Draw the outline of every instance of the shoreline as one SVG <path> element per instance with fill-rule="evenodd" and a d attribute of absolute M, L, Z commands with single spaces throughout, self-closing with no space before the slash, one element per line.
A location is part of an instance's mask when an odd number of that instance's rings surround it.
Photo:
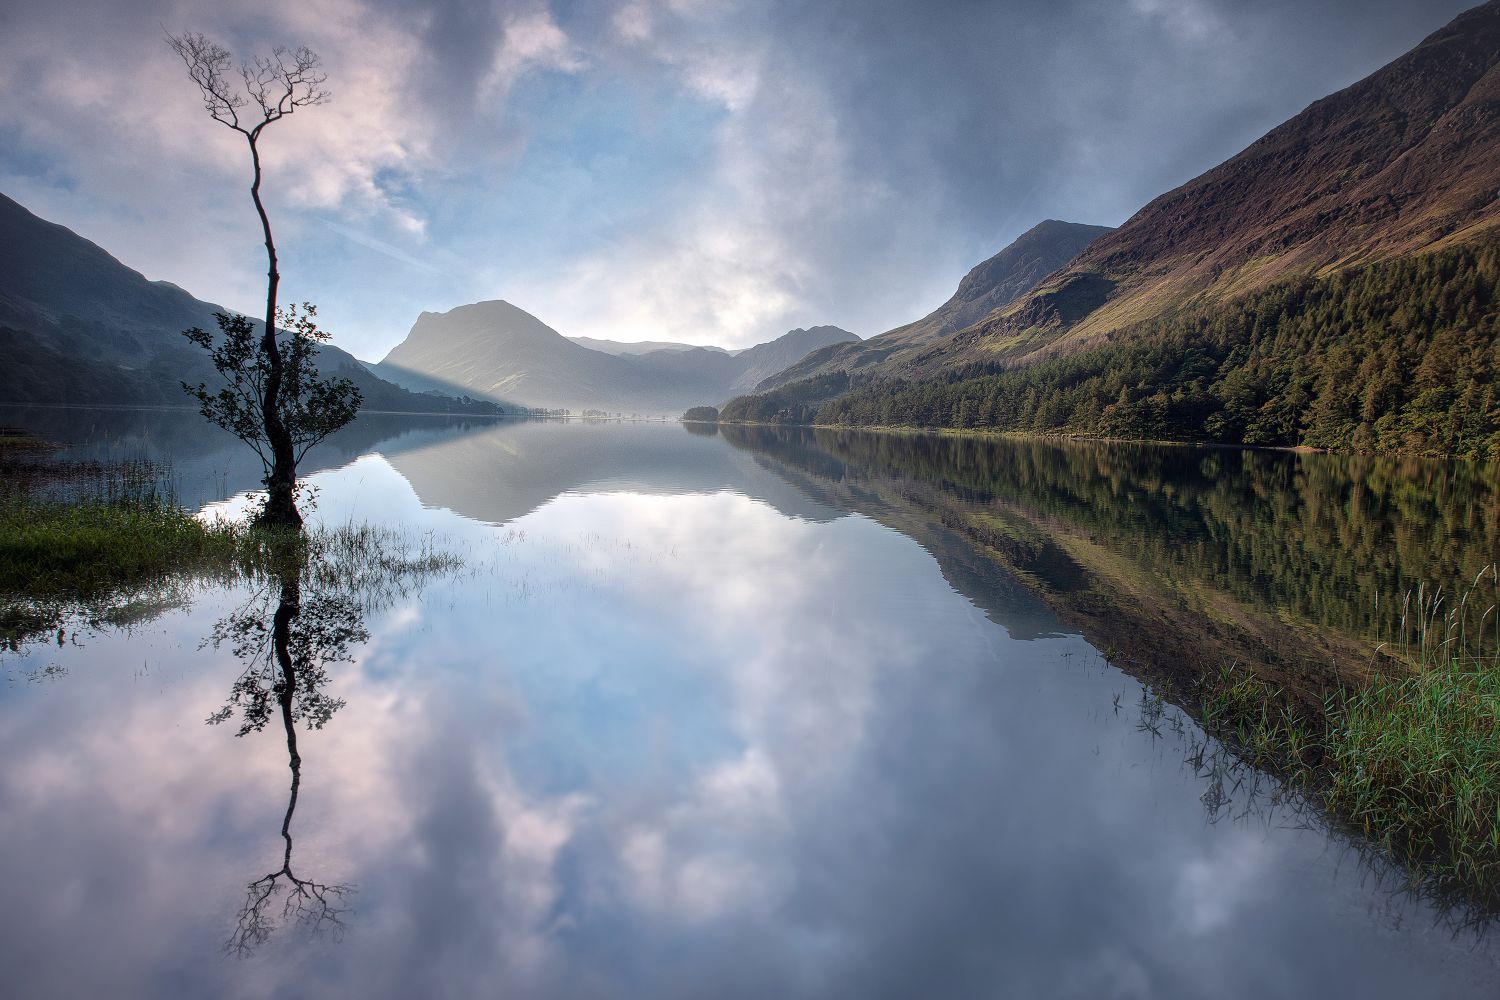
<path fill-rule="evenodd" d="M 1342 450 L 1299 445 L 1256 445 L 1218 441 L 1115 437 L 1080 433 L 996 430 L 977 428 L 921 427 L 902 425 L 871 425 L 784 423 L 759 421 L 719 420 L 717 424 L 743 427 L 798 428 L 811 430 L 850 431 L 912 437 L 946 437 L 966 439 L 1126 444 L 1203 449 L 1285 453 L 1303 455 L 1332 455 L 1423 459 L 1427 461 L 1448 461 L 1472 464 L 1479 460 L 1407 451 L 1382 452 Z"/>

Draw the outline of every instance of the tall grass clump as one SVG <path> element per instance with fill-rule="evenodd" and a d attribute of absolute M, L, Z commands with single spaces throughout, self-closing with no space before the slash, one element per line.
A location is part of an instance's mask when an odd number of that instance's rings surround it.
<path fill-rule="evenodd" d="M 229 522 L 204 522 L 164 499 L 152 498 L 127 500 L 94 498 L 70 502 L 19 495 L 0 496 L 0 592 L 44 597 L 83 598 L 153 580 L 180 571 L 213 565 L 230 566 L 238 551 L 242 529 Z"/>
<path fill-rule="evenodd" d="M 0 434 L 0 648 L 15 650 L 51 631 L 60 632 L 69 621 L 118 622 L 140 617 L 179 600 L 180 583 L 189 575 L 232 573 L 244 543 L 244 528 L 229 522 L 202 522 L 176 504 L 169 468 L 144 460 L 110 462 L 62 460 L 56 457 L 57 446 L 13 431 Z"/>
<path fill-rule="evenodd" d="M 1492 664 L 1472 665 L 1456 658 L 1407 678 L 1382 677 L 1345 698 L 1328 728 L 1324 750 L 1328 781 L 1324 794 L 1330 808 L 1354 823 L 1366 837 L 1386 847 L 1392 854 L 1431 869 L 1460 885 L 1471 886 L 1494 902 L 1500 902 L 1500 671 Z"/>
<path fill-rule="evenodd" d="M 1491 911 L 1500 908 L 1500 632 L 1500 578 L 1491 564 L 1456 601 L 1422 588 L 1402 599 L 1394 637 L 1379 646 L 1380 666 L 1365 683 L 1331 693 L 1317 709 L 1307 709 L 1271 682 L 1231 668 L 1205 684 L 1200 706 L 1206 730 L 1228 743 L 1249 762 L 1278 774 L 1406 867 L 1418 882 Z"/>

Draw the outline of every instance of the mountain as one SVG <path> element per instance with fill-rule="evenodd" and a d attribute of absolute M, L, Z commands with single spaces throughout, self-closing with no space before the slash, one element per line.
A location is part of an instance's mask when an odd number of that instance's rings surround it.
<path fill-rule="evenodd" d="M 374 368 L 378 374 L 402 385 L 419 390 L 447 382 L 485 398 L 511 400 L 526 406 L 555 408 L 564 407 L 631 408 L 653 390 L 648 378 L 627 358 L 592 350 L 574 343 L 520 308 L 499 299 L 461 306 L 442 313 L 422 312 L 405 339 Z"/>
<path fill-rule="evenodd" d="M 500 299 L 464 305 L 443 313 L 423 312 L 405 339 L 373 369 L 383 377 L 419 391 L 435 385 L 450 386 L 482 398 L 501 399 L 531 407 L 583 409 L 675 415 L 691 405 L 721 401 L 812 350 L 832 343 L 857 339 L 854 335 L 833 326 L 794 330 L 773 341 L 731 355 L 720 349 L 679 345 L 637 353 L 610 353 L 589 348 L 564 336 L 520 308 Z"/>
<path fill-rule="evenodd" d="M 750 391 L 767 379 L 803 360 L 810 353 L 823 353 L 832 350 L 847 349 L 856 351 L 866 342 L 836 327 L 822 326 L 808 329 L 796 329 L 775 341 L 752 348 L 738 355 L 736 359 L 744 364 L 743 372 L 730 387 L 737 392 Z"/>
<path fill-rule="evenodd" d="M 1077 256 L 1090 242 L 1111 231 L 1106 227 L 1047 220 L 1030 229 L 997 254 L 971 269 L 948 301 L 923 318 L 866 340 L 836 343 L 811 352 L 754 384 L 726 404 L 722 416 L 728 421 L 805 423 L 815 418 L 819 406 L 850 391 L 851 387 L 918 354 L 925 348 L 1022 295 Z"/>
<path fill-rule="evenodd" d="M 1023 234 L 998 253 L 970 270 L 949 300 L 923 318 L 861 342 L 834 345 L 817 352 L 749 387 L 764 393 L 798 381 L 837 372 L 850 372 L 891 362 L 916 348 L 928 345 L 979 320 L 1033 289 L 1044 279 L 1074 259 L 1089 244 L 1112 230 L 1108 228 L 1046 219 Z"/>
<path fill-rule="evenodd" d="M 0 195 L 0 352 L 7 362 L 0 369 L 0 401 L 11 403 L 72 403 L 187 404 L 180 381 L 215 383 L 217 376 L 203 351 L 187 343 L 180 331 L 195 326 L 215 330 L 213 313 L 224 308 L 197 299 L 173 283 L 149 280 L 67 228 L 41 219 L 10 198 Z M 319 353 L 320 368 L 351 378 L 364 392 L 366 409 L 439 412 L 476 408 L 471 404 L 415 394 L 372 376 L 352 355 L 326 344 Z"/>
<path fill-rule="evenodd" d="M 1315 104 L 1216 168 L 1153 201 L 1027 295 L 935 344 L 848 384 L 849 394 L 817 410 L 820 423 L 917 424 L 1483 457 L 1500 455 L 1500 2 L 1492 0 L 1465 13 L 1375 74 Z"/>
<path fill-rule="evenodd" d="M 912 368 L 919 372 L 974 357 L 1020 362 L 1089 345 L 1118 330 L 1189 303 L 1221 302 L 1290 278 L 1389 260 L 1467 242 L 1500 223 L 1500 2 L 1492 1 L 1469 11 L 1367 79 L 1316 103 L 1216 168 L 1153 201 L 1113 233 L 1102 237 L 1029 296 L 990 316 Z"/>

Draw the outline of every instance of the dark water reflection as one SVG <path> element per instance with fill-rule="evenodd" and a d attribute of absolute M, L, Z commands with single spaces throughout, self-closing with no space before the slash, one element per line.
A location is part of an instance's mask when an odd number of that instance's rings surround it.
<path fill-rule="evenodd" d="M 1500 472 L 1493 467 L 1383 457 L 1314 455 L 1111 443 L 1010 441 L 726 427 L 727 440 L 791 475 L 806 475 L 850 508 L 890 522 L 914 538 L 938 524 L 952 532 L 956 545 L 923 539 L 942 563 L 977 550 L 1020 577 L 1059 615 L 1120 661 L 1149 674 L 1173 668 L 1194 671 L 1227 662 L 1252 662 L 1311 696 L 1368 667 L 1373 645 L 1400 645 L 1401 600 L 1420 586 L 1448 595 L 1446 607 L 1455 607 L 1500 550 Z M 1500 635 L 1492 615 L 1487 629 L 1468 633 L 1470 652 L 1494 654 Z M 1472 595 L 1471 625 L 1498 596 L 1491 585 Z"/>
<path fill-rule="evenodd" d="M 345 587 L 360 559 L 333 573 L 313 560 L 169 610 L 129 634 L 102 627 L 82 645 L 5 654 L 0 699 L 0 873 L 9 899 L 0 950 L 12 996 L 1013 996 L 1493 996 L 1500 979 L 1489 939 L 1453 934 L 1434 911 L 1293 810 L 1249 809 L 1246 784 L 1205 782 L 1192 723 L 1151 709 L 1136 678 L 1102 662 L 1096 648 L 1115 641 L 1130 670 L 1185 641 L 1140 633 L 1193 626 L 1193 646 L 1233 647 L 1281 626 L 1336 625 L 1334 647 L 1366 641 L 1365 595 L 1494 552 L 1493 481 L 1467 470 L 1356 468 L 1294 456 L 996 445 L 734 430 L 698 437 L 673 427 L 416 424 L 337 456 L 316 477 L 323 521 L 392 524 L 465 555 L 463 569 Z M 298 922 L 292 873 L 332 894 L 344 934 L 312 935 L 320 921 Z M 1296 670 L 1295 644 L 1281 632 L 1273 669 Z M 241 934 L 266 878 L 281 888 Z M 53 664 L 67 673 L 51 683 L 26 682 Z M 204 726 L 229 695 L 225 725 Z"/>

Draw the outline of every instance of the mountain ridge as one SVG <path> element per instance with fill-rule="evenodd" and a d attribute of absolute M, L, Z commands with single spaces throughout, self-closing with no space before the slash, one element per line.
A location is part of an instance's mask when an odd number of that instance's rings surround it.
<path fill-rule="evenodd" d="M 892 364 L 912 351 L 935 342 L 1008 303 L 1069 262 L 1096 239 L 1110 232 L 1109 228 L 1048 219 L 1030 228 L 993 256 L 969 269 L 950 298 L 923 318 L 885 332 L 858 344 L 833 345 L 800 360 L 752 387 L 758 393 L 768 392 L 801 380 Z"/>
<path fill-rule="evenodd" d="M 232 311 L 197 298 L 170 281 L 148 279 L 97 244 L 59 224 L 36 215 L 14 200 L 0 193 L 0 340 L 7 363 L 0 367 L 0 400 L 11 403 L 85 402 L 154 405 L 190 405 L 179 384 L 183 381 L 216 384 L 217 375 L 204 352 L 188 344 L 180 332 L 191 327 L 214 328 L 213 313 Z M 319 348 L 319 368 L 352 379 L 365 396 L 365 408 L 420 412 L 493 411 L 491 403 L 480 406 L 413 393 L 375 377 L 350 354 L 328 343 Z"/>
<path fill-rule="evenodd" d="M 1023 296 L 950 336 L 866 370 L 786 385 L 748 417 L 820 424 L 947 427 L 1487 458 L 1500 452 L 1500 0 L 1468 10 L 1374 73 L 1314 103 L 1231 158 L 1157 198 Z"/>
<path fill-rule="evenodd" d="M 1489 0 L 1427 36 L 1413 49 L 1349 87 L 1320 99 L 1228 160 L 1155 199 L 1020 301 L 985 318 L 897 372 L 912 378 L 978 359 L 1020 364 L 1097 344 L 1112 332 L 1184 305 L 1227 300 L 1302 274 L 1316 274 L 1444 248 L 1500 226 L 1500 65 L 1500 0 Z"/>
<path fill-rule="evenodd" d="M 707 400 L 719 402 L 822 345 L 859 339 L 832 325 L 793 330 L 774 340 L 734 353 L 704 347 L 670 348 L 631 354 L 614 354 L 589 348 L 558 332 L 533 315 L 507 301 L 496 299 L 467 304 L 440 313 L 422 312 L 406 337 L 372 368 L 375 372 L 409 388 L 422 389 L 436 379 L 482 398 L 501 398 L 525 406 L 579 410 L 585 408 L 673 415 Z"/>

